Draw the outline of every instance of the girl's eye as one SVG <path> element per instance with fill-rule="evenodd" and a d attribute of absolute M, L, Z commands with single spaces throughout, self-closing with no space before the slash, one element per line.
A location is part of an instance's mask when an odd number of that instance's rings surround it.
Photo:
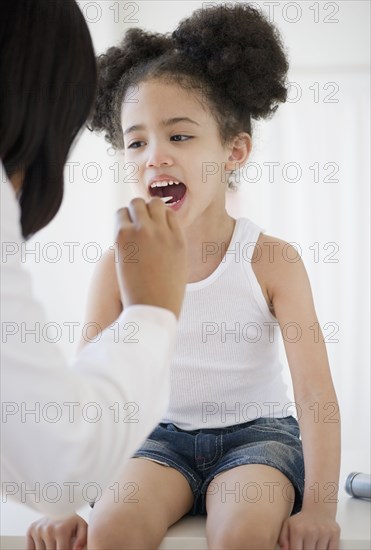
<path fill-rule="evenodd" d="M 191 136 L 179 135 L 180 134 L 172 136 L 174 138 L 179 137 L 186 138 L 186 140 L 189 139 L 191 139 Z M 182 141 L 184 140 L 179 140 L 181 141 Z M 177 141 L 178 141 L 178 140 L 174 140 Z"/>
<path fill-rule="evenodd" d="M 181 140 L 175 139 L 176 143 L 178 141 L 184 141 L 190 139 L 192 139 L 192 136 L 188 136 L 179 134 L 172 136 L 172 138 L 186 138 L 184 139 L 179 139 Z M 133 148 L 135 149 L 138 148 L 137 145 L 143 143 L 142 141 L 138 141 L 134 142 L 128 146 L 128 149 Z"/>
<path fill-rule="evenodd" d="M 133 148 L 138 148 L 133 146 L 137 145 L 135 144 L 141 143 L 143 142 L 136 141 L 138 142 L 134 142 L 128 146 L 128 149 Z"/>

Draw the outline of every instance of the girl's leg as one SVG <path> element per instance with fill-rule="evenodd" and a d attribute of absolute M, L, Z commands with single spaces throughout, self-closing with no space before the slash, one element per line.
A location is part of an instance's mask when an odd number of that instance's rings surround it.
<path fill-rule="evenodd" d="M 159 546 L 169 527 L 189 511 L 193 503 L 193 493 L 187 480 L 182 474 L 173 468 L 142 458 L 132 458 L 128 461 L 116 492 L 108 488 L 100 500 L 96 502 L 89 521 L 87 550 L 143 549 L 149 549 L 153 550 Z"/>
<path fill-rule="evenodd" d="M 277 469 L 268 465 L 256 464 L 248 464 L 233 468 L 216 476 L 209 485 L 206 497 L 207 520 L 206 530 L 209 549 L 244 549 L 275 550 L 284 520 L 290 515 L 293 507 L 295 493 L 294 488 L 286 476 Z"/>

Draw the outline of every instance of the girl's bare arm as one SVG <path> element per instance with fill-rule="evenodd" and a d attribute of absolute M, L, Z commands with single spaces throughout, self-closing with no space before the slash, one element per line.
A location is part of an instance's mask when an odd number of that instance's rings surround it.
<path fill-rule="evenodd" d="M 269 273 L 269 295 L 272 299 L 274 310 L 284 338 L 284 343 L 292 379 L 297 413 L 302 439 L 305 469 L 305 479 L 303 501 L 301 511 L 285 520 L 279 538 L 279 544 L 283 550 L 291 548 L 324 547 L 333 550 L 339 548 L 340 528 L 336 521 L 337 501 L 340 467 L 341 437 L 339 408 L 330 370 L 324 338 L 317 318 L 309 279 L 302 259 L 297 256 L 297 252 L 290 244 L 278 239 L 273 239 L 278 245 Z M 296 257 L 297 261 L 288 261 Z M 266 236 L 267 240 L 273 238 Z"/>
<path fill-rule="evenodd" d="M 99 326 L 101 331 L 112 324 L 119 316 L 123 309 L 117 278 L 115 263 L 115 254 L 114 250 L 107 250 L 97 264 L 89 288 L 84 323 L 85 327 L 89 323 L 94 323 Z M 92 331 L 87 333 L 87 339 L 81 337 L 78 347 L 78 352 L 91 339 L 96 336 L 96 331 L 92 325 Z"/>

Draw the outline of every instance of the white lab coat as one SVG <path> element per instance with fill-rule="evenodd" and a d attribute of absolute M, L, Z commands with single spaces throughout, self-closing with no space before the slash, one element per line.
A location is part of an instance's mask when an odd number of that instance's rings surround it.
<path fill-rule="evenodd" d="M 44 326 L 47 322 L 42 304 L 32 296 L 31 277 L 20 261 L 21 233 L 19 204 L 0 160 L 1 210 L 1 329 L 1 392 L 2 408 L 1 431 L 1 486 L 3 503 L 10 497 L 52 517 L 67 515 L 112 486 L 112 498 L 117 498 L 117 490 L 120 486 L 120 473 L 125 462 L 144 441 L 160 420 L 166 409 L 169 398 L 169 372 L 171 355 L 175 345 L 176 317 L 171 311 L 161 308 L 142 305 L 131 306 L 121 314 L 117 321 L 121 326 L 120 331 L 105 329 L 99 342 L 87 344 L 77 356 L 70 368 L 57 344 L 26 334 L 22 327 Z M 136 342 L 125 342 L 123 338 L 117 338 L 117 334 L 125 334 L 124 325 L 129 322 L 137 324 Z"/>

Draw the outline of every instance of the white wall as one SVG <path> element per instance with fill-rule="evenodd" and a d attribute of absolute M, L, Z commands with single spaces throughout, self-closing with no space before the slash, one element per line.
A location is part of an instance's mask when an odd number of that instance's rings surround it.
<path fill-rule="evenodd" d="M 288 47 L 291 64 L 289 80 L 297 84 L 291 91 L 290 102 L 280 107 L 273 120 L 256 125 L 254 150 L 249 171 L 238 194 L 229 197 L 229 209 L 236 215 L 246 215 L 266 229 L 267 233 L 299 244 L 311 282 L 318 316 L 328 342 L 327 347 L 334 381 L 342 412 L 343 449 L 356 448 L 363 452 L 370 448 L 369 311 L 369 174 L 368 170 L 370 138 L 369 118 L 369 3 L 365 1 L 304 2 L 260 2 L 267 14 L 270 9 Z M 43 298 L 50 319 L 63 326 L 64 321 L 80 322 L 76 337 L 81 331 L 88 284 L 95 264 L 86 260 L 108 246 L 112 238 L 114 211 L 129 200 L 130 191 L 125 183 L 115 183 L 113 165 L 120 160 L 111 153 L 103 138 L 85 132 L 69 160 L 76 163 L 74 178 L 67 172 L 65 200 L 57 218 L 28 244 L 39 242 L 45 256 L 54 252 L 46 243 L 57 242 L 62 250 L 62 260 L 56 263 L 29 260 L 29 266 L 35 276 L 35 290 Z M 97 52 L 117 43 L 127 28 L 137 26 L 161 32 L 173 30 L 180 19 L 202 6 L 202 2 L 186 1 L 161 1 L 118 2 L 104 0 L 79 2 L 88 20 Z M 74 353 L 76 342 L 68 343 L 68 334 L 64 330 L 62 342 L 68 358 Z M 289 171 L 286 163 L 298 163 L 303 175 L 294 183 L 294 172 Z M 77 242 L 74 261 L 70 264 L 66 242 Z M 279 162 L 271 182 L 266 162 Z M 320 167 L 319 182 L 314 181 L 314 163 Z M 313 245 L 318 247 L 318 258 L 314 254 Z M 333 167 L 336 173 L 327 181 Z M 97 243 L 87 250 L 86 243 Z M 328 256 L 333 251 L 334 264 Z M 262 177 L 255 176 L 260 168 Z"/>

